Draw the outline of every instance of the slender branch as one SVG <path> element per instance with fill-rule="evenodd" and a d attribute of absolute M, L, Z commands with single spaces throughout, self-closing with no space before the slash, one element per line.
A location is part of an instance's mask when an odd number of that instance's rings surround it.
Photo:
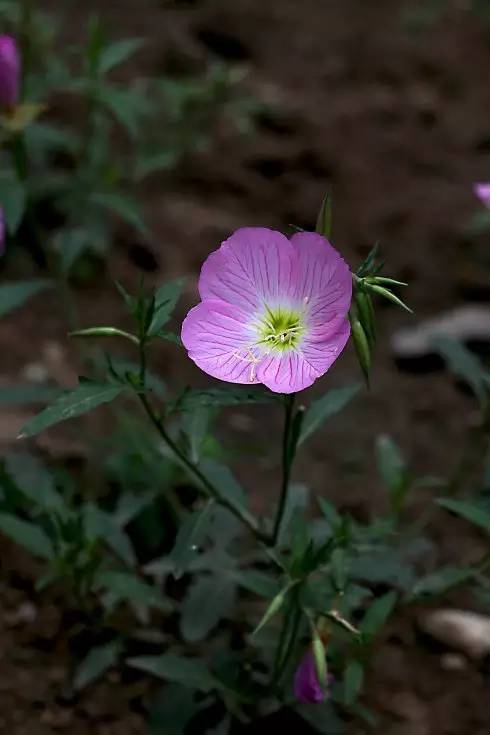
<path fill-rule="evenodd" d="M 166 445 L 191 476 L 197 481 L 207 495 L 226 508 L 245 525 L 246 525 L 256 538 L 265 543 L 270 541 L 269 537 L 260 530 L 256 521 L 247 511 L 236 506 L 224 496 L 218 490 L 201 471 L 198 467 L 191 462 L 168 433 L 160 418 L 156 414 L 147 397 L 144 393 L 139 393 L 138 397 L 150 420 L 157 430 Z"/>
<path fill-rule="evenodd" d="M 281 492 L 277 509 L 271 541 L 271 545 L 275 546 L 278 540 L 284 515 L 286 509 L 288 496 L 290 475 L 295 449 L 291 444 L 291 434 L 295 395 L 294 393 L 286 396 L 285 401 L 285 419 L 283 436 L 282 455 L 282 477 Z"/>

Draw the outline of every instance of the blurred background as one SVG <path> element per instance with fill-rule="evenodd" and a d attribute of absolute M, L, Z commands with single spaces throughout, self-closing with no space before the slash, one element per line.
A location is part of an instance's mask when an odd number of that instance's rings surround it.
<path fill-rule="evenodd" d="M 75 274 L 73 287 L 80 327 L 103 322 L 125 326 L 113 280 L 134 286 L 142 273 L 149 284 L 188 275 L 179 317 L 197 300 L 196 282 L 202 260 L 236 228 L 247 225 L 267 226 L 291 233 L 294 226 L 312 230 L 325 191 L 333 196 L 333 243 L 353 268 L 359 264 L 377 240 L 390 275 L 409 284 L 403 295 L 416 314 L 410 315 L 383 302 L 379 308 L 379 335 L 371 386 L 304 450 L 297 463 L 297 477 L 362 520 L 386 502 L 374 460 L 376 435 L 387 432 L 395 439 L 415 476 L 450 475 L 459 462 L 459 452 L 476 423 L 476 405 L 413 331 L 431 319 L 471 305 L 470 317 L 458 321 L 457 336 L 472 341 L 477 321 L 478 348 L 483 355 L 490 342 L 490 234 L 478 219 L 483 207 L 473 195 L 473 183 L 490 179 L 490 2 L 486 0 L 267 0 L 119 0 L 115 2 L 37 2 L 60 22 L 59 50 L 85 39 L 90 16 L 98 14 L 110 38 L 145 38 L 145 44 L 113 73 L 120 84 L 152 75 L 166 79 L 162 112 L 171 137 L 167 162 L 134 186 L 148 230 L 142 233 L 119 219 L 106 257 L 93 257 Z M 69 663 L 62 628 L 62 612 L 54 603 L 32 604 L 33 562 L 2 538 L 0 604 L 0 730 L 13 735 L 42 735 L 58 732 L 128 735 L 145 731 L 139 705 L 138 682 L 103 682 L 88 699 L 72 703 L 51 695 Z M 488 674 L 484 659 L 447 658 L 447 649 L 426 636 L 417 626 L 419 611 L 414 605 L 391 625 L 367 684 L 367 700 L 385 715 L 389 735 L 482 735 L 488 732 Z M 68 342 L 55 295 L 48 292 L 0 323 L 0 385 L 49 379 L 68 386 L 77 378 L 77 358 Z M 259 511 L 276 474 L 276 459 L 260 452 L 280 425 L 255 410 L 228 413 L 221 431 L 246 454 L 237 457 L 237 471 L 245 484 L 254 479 L 253 504 Z M 444 514 L 428 530 L 440 562 L 472 563 L 486 550 L 478 531 Z M 72 472 L 83 472 L 86 449 L 84 438 L 65 428 L 36 438 L 36 450 L 64 463 Z M 153 370 L 165 380 L 204 386 L 210 383 L 182 353 L 167 344 L 154 352 Z M 0 262 L 1 281 L 42 275 L 44 264 L 19 237 Z M 34 412 L 30 405 L 5 405 L 0 416 L 1 451 L 10 451 L 19 428 Z M 351 346 L 312 394 L 361 379 Z M 45 119 L 76 122 L 81 112 L 69 93 L 51 97 Z M 413 497 L 409 512 L 416 518 L 434 490 L 420 489 Z M 352 733 L 364 733 L 364 726 L 352 724 Z"/>

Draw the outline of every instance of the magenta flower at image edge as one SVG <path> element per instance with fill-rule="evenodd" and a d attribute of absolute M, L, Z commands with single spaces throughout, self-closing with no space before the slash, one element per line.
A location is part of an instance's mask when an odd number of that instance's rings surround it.
<path fill-rule="evenodd" d="M 326 372 L 341 353 L 349 338 L 350 326 L 347 317 L 352 297 L 352 277 L 348 266 L 328 241 L 317 233 L 302 232 L 295 234 L 289 240 L 281 233 L 265 228 L 244 228 L 238 230 L 207 258 L 202 267 L 199 282 L 199 291 L 202 301 L 187 314 L 182 327 L 182 341 L 191 359 L 206 373 L 224 381 L 246 384 L 262 383 L 274 392 L 291 393 L 305 389 Z"/>
<path fill-rule="evenodd" d="M 490 182 L 478 182 L 480 183 L 475 183 L 473 188 L 475 194 L 478 198 L 486 207 L 490 208 Z"/>
<path fill-rule="evenodd" d="M 327 693 L 322 687 L 318 679 L 315 664 L 314 656 L 312 650 L 308 649 L 298 667 L 295 673 L 294 680 L 294 695 L 300 702 L 317 704 L 326 700 Z M 330 684 L 334 681 L 333 676 L 328 675 L 328 683 Z"/>
<path fill-rule="evenodd" d="M 19 100 L 21 67 L 21 60 L 16 41 L 13 37 L 6 35 L 0 35 L 0 106 L 7 109 L 13 109 L 17 104 Z"/>

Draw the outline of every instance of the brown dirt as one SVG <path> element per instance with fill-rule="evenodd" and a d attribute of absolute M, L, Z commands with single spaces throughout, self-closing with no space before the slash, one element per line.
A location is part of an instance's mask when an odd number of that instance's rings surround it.
<path fill-rule="evenodd" d="M 469 3 L 452 1 L 437 21 L 415 34 L 403 19 L 414 3 L 352 0 L 268 0 L 165 2 L 123 0 L 77 4 L 69 20 L 74 37 L 90 6 L 102 12 L 114 34 L 149 37 L 149 49 L 139 57 L 140 71 L 197 71 L 214 58 L 248 66 L 247 88 L 266 105 L 254 135 L 240 139 L 226 126 L 210 150 L 187 161 L 173 177 L 156 177 L 145 191 L 147 215 L 154 236 L 149 244 L 157 262 L 156 280 L 186 273 L 190 275 L 185 307 L 195 301 L 195 279 L 202 259 L 237 226 L 259 224 L 286 230 L 291 223 L 310 228 L 326 187 L 334 193 L 334 241 L 354 266 L 375 240 L 380 240 L 390 274 L 410 282 L 407 298 L 420 319 L 460 302 L 475 293 L 489 297 L 490 265 L 475 268 L 475 254 L 483 243 L 468 234 L 467 222 L 476 209 L 470 185 L 490 176 L 490 89 L 487 71 L 490 60 L 490 29 L 468 10 Z M 297 478 L 362 516 L 384 505 L 384 495 L 372 463 L 373 439 L 381 431 L 393 434 L 418 474 L 446 474 L 456 462 L 467 431 L 474 421 L 473 404 L 442 374 L 412 375 L 397 371 L 389 351 L 389 335 L 411 318 L 389 307 L 380 311 L 380 341 L 372 388 L 312 443 L 298 462 Z M 40 735 L 59 732 L 129 735 L 144 732 L 142 716 L 131 711 L 142 696 L 110 678 L 76 703 L 63 701 L 60 691 L 71 664 L 60 630 L 61 614 L 54 604 L 35 601 L 37 616 L 33 624 L 7 622 L 31 594 L 32 567 L 8 545 L 2 560 L 0 639 L 0 730 L 13 735 Z M 385 735 L 481 735 L 489 731 L 485 673 L 470 662 L 458 673 L 442 669 L 441 656 L 416 635 L 413 614 L 399 619 L 379 651 L 364 701 L 381 715 Z M 8 347 L 2 357 L 1 381 L 18 377 L 33 360 L 47 364 L 49 373 L 68 385 L 73 378 L 74 357 L 65 345 L 64 329 L 54 315 L 55 300 L 45 297 L 0 324 L 0 342 Z M 462 525 L 441 520 L 433 529 L 444 561 L 472 559 L 480 542 Z M 84 325 L 110 313 L 120 322 L 119 308 L 103 274 L 77 294 Z M 236 440 L 266 444 L 279 422 L 252 411 L 245 421 L 230 416 L 230 427 Z M 205 378 L 170 347 L 155 355 L 155 365 L 167 379 L 205 384 Z M 245 484 L 255 478 L 254 504 L 259 508 L 267 497 L 277 469 L 269 457 L 251 469 L 246 462 L 238 469 Z M 359 379 L 356 361 L 350 350 L 311 394 Z M 135 272 L 128 255 L 136 236 L 121 231 L 120 246 L 108 265 L 109 274 L 131 280 Z M 42 449 L 62 455 L 85 452 L 68 431 L 39 440 Z M 19 409 L 0 418 L 0 442 L 7 448 L 29 411 Z M 4 276 L 18 276 L 28 265 L 25 259 L 10 259 Z M 420 510 L 421 497 L 414 497 L 413 512 Z M 352 724 L 352 733 L 364 732 L 361 725 Z"/>

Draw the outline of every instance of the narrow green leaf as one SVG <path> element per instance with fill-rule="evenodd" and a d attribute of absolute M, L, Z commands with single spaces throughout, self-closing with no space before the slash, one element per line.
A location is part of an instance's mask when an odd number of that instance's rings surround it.
<path fill-rule="evenodd" d="M 99 337 L 121 337 L 126 339 L 137 345 L 139 344 L 138 338 L 134 335 L 114 327 L 93 327 L 74 331 L 69 334 L 70 337 L 86 338 Z"/>
<path fill-rule="evenodd" d="M 486 531 L 486 532 L 490 532 L 490 512 L 485 508 L 481 507 L 477 504 L 466 501 L 455 500 L 447 498 L 441 498 L 436 501 L 439 505 L 456 514 Z"/>
<path fill-rule="evenodd" d="M 391 291 L 388 289 L 366 281 L 367 288 L 378 295 L 381 296 L 410 313 L 413 313 L 412 309 L 411 309 L 400 299 Z"/>
<path fill-rule="evenodd" d="M 170 554 L 169 560 L 174 566 L 174 575 L 177 579 L 186 571 L 189 564 L 195 557 L 200 544 L 205 536 L 212 518 L 212 509 L 214 502 L 210 501 L 204 507 L 189 514 L 181 524 L 179 528 L 174 546 Z"/>
<path fill-rule="evenodd" d="M 96 589 L 105 590 L 109 593 L 109 607 L 112 608 L 120 602 L 127 602 L 135 608 L 141 607 L 146 608 L 153 607 L 164 612 L 170 612 L 171 608 L 170 602 L 161 595 L 159 591 L 135 575 L 131 573 L 111 571 L 105 571 L 98 575 L 96 582 Z"/>
<path fill-rule="evenodd" d="M 376 599 L 371 604 L 359 626 L 361 633 L 369 639 L 373 637 L 383 626 L 392 612 L 397 602 L 397 593 L 393 590 Z"/>
<path fill-rule="evenodd" d="M 222 574 L 201 576 L 195 579 L 188 591 L 181 608 L 180 628 L 183 639 L 187 642 L 193 643 L 203 640 L 218 624 L 223 618 L 227 618 L 231 613 L 235 597 L 235 583 L 231 577 Z"/>
<path fill-rule="evenodd" d="M 123 530 L 118 525 L 113 517 L 108 513 L 100 509 L 93 503 L 90 502 L 85 505 L 83 514 L 85 530 L 87 537 L 91 540 L 99 540 L 106 544 L 111 549 L 129 566 L 134 566 L 136 563 L 136 556 L 129 538 Z"/>
<path fill-rule="evenodd" d="M 176 407 L 181 411 L 191 411 L 200 406 L 219 407 L 239 406 L 240 405 L 266 403 L 278 400 L 278 396 L 274 394 L 270 391 L 259 387 L 250 389 L 243 387 L 231 387 L 226 389 L 218 388 L 204 389 L 189 389 L 176 401 Z"/>
<path fill-rule="evenodd" d="M 185 282 L 184 277 L 171 282 L 167 283 L 158 288 L 155 294 L 155 311 L 148 332 L 148 337 L 156 336 L 167 322 L 170 318 L 180 296 Z"/>
<path fill-rule="evenodd" d="M 231 472 L 230 468 L 211 459 L 204 459 L 199 463 L 199 468 L 218 490 L 224 496 L 238 508 L 242 509 L 246 509 L 248 505 L 247 497 L 243 489 Z"/>
<path fill-rule="evenodd" d="M 93 202 L 101 207 L 114 213 L 141 233 L 146 235 L 148 230 L 142 217 L 140 209 L 137 203 L 130 197 L 119 192 L 113 191 L 105 192 L 94 192 L 91 198 Z"/>
<path fill-rule="evenodd" d="M 131 658 L 127 661 L 129 666 L 146 672 L 170 682 L 174 682 L 189 688 L 207 692 L 218 687 L 218 683 L 201 659 L 185 657 L 168 653 L 160 656 L 143 656 Z"/>
<path fill-rule="evenodd" d="M 291 582 L 276 595 L 271 602 L 259 623 L 251 635 L 256 636 L 263 627 L 279 612 L 286 600 L 290 591 L 295 584 L 295 582 Z"/>
<path fill-rule="evenodd" d="M 276 578 L 270 574 L 252 569 L 238 569 L 232 571 L 232 575 L 235 582 L 241 587 L 259 596 L 267 598 L 271 598 L 278 594 L 278 582 Z"/>
<path fill-rule="evenodd" d="M 62 517 L 66 517 L 68 510 L 63 498 L 57 490 L 52 475 L 42 463 L 34 456 L 24 453 L 13 453 L 8 455 L 5 461 L 5 469 L 20 491 L 31 501 L 35 503 L 44 510 L 56 513 Z"/>
<path fill-rule="evenodd" d="M 98 69 L 101 74 L 105 74 L 118 65 L 125 61 L 144 45 L 144 39 L 134 38 L 132 39 L 126 39 L 112 43 L 103 49 L 100 54 L 98 62 Z"/>
<path fill-rule="evenodd" d="M 314 401 L 306 411 L 303 420 L 298 443 L 300 445 L 323 424 L 322 423 L 332 416 L 340 412 L 353 398 L 359 391 L 361 387 L 360 383 L 342 388 L 333 389 L 328 392 L 322 397 Z"/>
<path fill-rule="evenodd" d="M 49 427 L 65 420 L 76 417 L 88 412 L 105 403 L 112 401 L 123 392 L 124 386 L 86 382 L 78 385 L 75 389 L 66 391 L 51 405 L 25 424 L 21 430 L 19 438 L 34 436 Z"/>
<path fill-rule="evenodd" d="M 464 567 L 446 566 L 416 581 L 414 585 L 408 592 L 408 599 L 410 600 L 427 596 L 436 596 L 442 594 L 448 590 L 465 582 L 472 578 L 475 574 L 475 569 L 470 567 Z"/>
<path fill-rule="evenodd" d="M 330 239 L 332 231 L 332 199 L 330 195 L 326 194 L 323 200 L 318 216 L 316 226 L 316 232 L 318 233 L 327 239 Z"/>
<path fill-rule="evenodd" d="M 22 220 L 24 214 L 26 202 L 25 191 L 24 187 L 15 174 L 12 172 L 5 171 L 0 174 L 0 201 L 3 211 L 8 232 L 12 235 L 15 234 Z"/>
<path fill-rule="evenodd" d="M 480 359 L 473 353 L 460 341 L 449 337 L 437 337 L 432 342 L 434 347 L 447 363 L 449 369 L 453 374 L 466 382 L 472 389 L 475 395 L 483 406 L 489 401 L 489 372 L 484 366 Z"/>
<path fill-rule="evenodd" d="M 335 507 L 330 501 L 323 497 L 317 495 L 317 501 L 325 518 L 333 529 L 340 525 L 342 519 Z"/>
<path fill-rule="evenodd" d="M 13 384 L 0 386 L 0 405 L 21 405 L 51 402 L 60 394 L 60 389 L 56 387 L 44 384 Z"/>
<path fill-rule="evenodd" d="M 360 662 L 356 660 L 351 660 L 346 667 L 344 675 L 344 702 L 350 707 L 356 700 L 362 688 L 364 676 L 364 671 Z"/>
<path fill-rule="evenodd" d="M 30 522 L 21 519 L 9 514 L 4 513 L 0 513 L 0 530 L 13 541 L 24 547 L 34 555 L 47 560 L 53 559 L 54 555 L 53 547 L 50 540 L 42 528 Z"/>
<path fill-rule="evenodd" d="M 332 580 L 337 591 L 343 592 L 347 582 L 347 562 L 345 550 L 343 548 L 337 547 L 332 553 L 330 561 L 331 562 Z"/>
<path fill-rule="evenodd" d="M 79 691 L 98 679 L 117 662 L 121 649 L 120 643 L 114 641 L 105 645 L 97 647 L 91 649 L 87 655 L 78 666 L 75 672 L 73 684 L 75 690 Z"/>
<path fill-rule="evenodd" d="M 14 310 L 22 306 L 27 300 L 41 291 L 52 286 L 51 281 L 44 279 L 34 279 L 34 280 L 14 282 L 0 286 L 0 317 L 5 315 Z"/>

